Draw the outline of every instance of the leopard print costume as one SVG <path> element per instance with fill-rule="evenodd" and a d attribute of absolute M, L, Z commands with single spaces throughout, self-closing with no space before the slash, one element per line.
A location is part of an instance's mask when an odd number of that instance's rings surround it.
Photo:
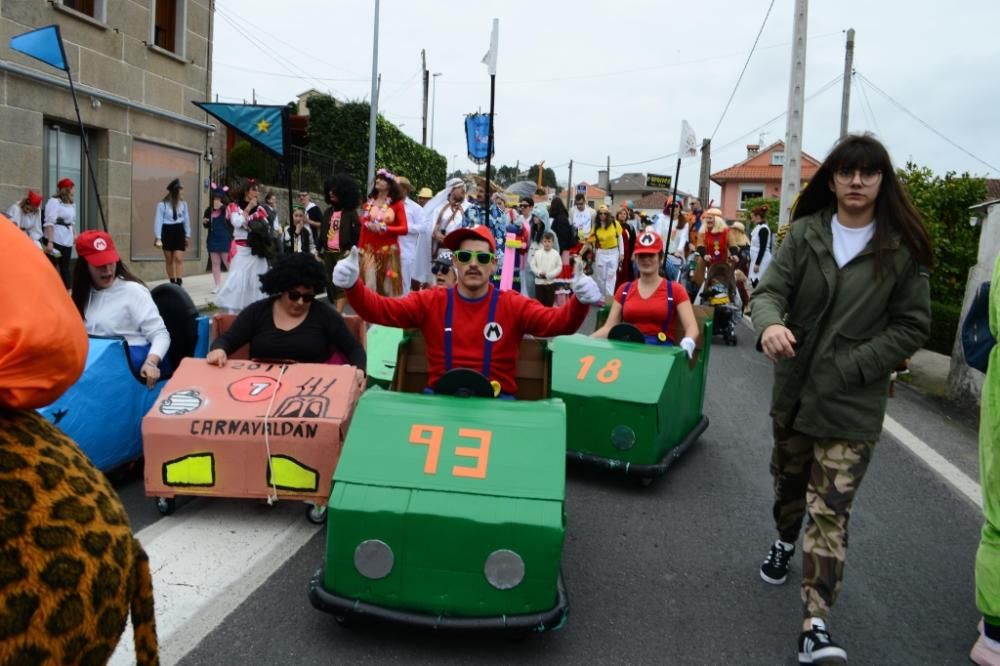
<path fill-rule="evenodd" d="M 75 443 L 33 411 L 0 408 L 0 664 L 104 664 L 111 657 L 131 612 L 138 665 L 158 664 L 158 648 L 154 620 L 152 583 L 147 556 L 133 535 L 120 499 L 106 478 L 87 460 Z"/>

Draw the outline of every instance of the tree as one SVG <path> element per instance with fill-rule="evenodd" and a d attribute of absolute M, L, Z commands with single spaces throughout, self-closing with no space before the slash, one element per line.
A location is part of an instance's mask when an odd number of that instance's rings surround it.
<path fill-rule="evenodd" d="M 364 188 L 367 180 L 367 165 L 369 114 L 369 105 L 365 102 L 338 103 L 330 96 L 317 96 L 309 99 L 310 119 L 308 129 L 310 144 L 315 150 L 335 156 L 339 170 L 351 174 Z M 376 165 L 408 178 L 417 189 L 426 186 L 435 191 L 443 188 L 448 165 L 445 156 L 412 140 L 380 114 L 377 119 Z"/>
<path fill-rule="evenodd" d="M 909 162 L 896 173 L 923 219 L 934 247 L 935 263 L 931 273 L 931 296 L 934 301 L 949 304 L 962 304 L 969 271 L 977 260 L 980 226 L 973 227 L 969 223 L 969 207 L 984 200 L 987 195 L 985 179 L 965 173 L 947 172 L 943 177 L 937 176 L 929 169 Z"/>
<path fill-rule="evenodd" d="M 561 192 L 562 188 L 558 185 L 555 172 L 550 168 L 544 168 L 542 175 L 542 183 L 543 187 L 551 187 L 555 189 L 557 195 Z M 538 177 L 538 164 L 531 166 L 528 171 L 526 179 L 537 183 Z"/>
<path fill-rule="evenodd" d="M 506 187 L 520 180 L 517 169 L 518 168 L 506 165 L 502 165 L 496 172 L 496 182 L 502 186 Z"/>

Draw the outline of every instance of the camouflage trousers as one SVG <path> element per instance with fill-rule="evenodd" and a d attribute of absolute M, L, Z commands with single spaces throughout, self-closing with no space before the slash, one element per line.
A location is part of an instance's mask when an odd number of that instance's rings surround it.
<path fill-rule="evenodd" d="M 803 540 L 803 557 L 801 591 L 805 617 L 827 618 L 841 587 L 848 543 L 847 529 L 853 500 L 870 463 L 875 441 L 857 441 L 815 438 L 774 423 L 774 446 L 770 465 L 775 495 L 773 513 L 780 540 L 790 543 L 796 542 L 806 513 L 809 517 Z"/>

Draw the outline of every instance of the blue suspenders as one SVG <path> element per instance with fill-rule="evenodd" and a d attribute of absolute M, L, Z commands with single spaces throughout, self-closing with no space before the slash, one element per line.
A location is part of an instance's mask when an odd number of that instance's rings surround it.
<path fill-rule="evenodd" d="M 452 370 L 453 330 L 454 294 L 454 286 L 448 289 L 445 319 L 444 338 L 445 372 Z M 485 341 L 483 356 L 482 374 L 489 379 L 490 375 L 491 359 L 493 340 L 487 337 Z M 493 286 L 488 313 L 487 324 L 494 323 L 500 290 Z"/>
<path fill-rule="evenodd" d="M 670 278 L 666 278 L 667 304 L 667 311 L 662 333 L 669 338 L 674 310 L 674 300 Z M 625 283 L 622 294 L 622 320 L 625 321 L 624 308 L 632 282 L 630 281 Z M 659 342 L 665 343 L 666 339 Z"/>

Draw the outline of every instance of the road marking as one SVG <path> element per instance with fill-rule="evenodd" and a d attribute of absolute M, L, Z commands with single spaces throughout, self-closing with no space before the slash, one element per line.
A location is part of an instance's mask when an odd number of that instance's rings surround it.
<path fill-rule="evenodd" d="M 149 556 L 153 576 L 156 621 L 161 664 L 176 664 L 311 538 L 317 534 L 317 527 L 306 520 L 301 502 L 287 501 L 269 509 L 246 501 L 200 500 L 180 507 L 175 515 L 160 520 L 136 534 Z M 131 625 L 122 636 L 110 664 L 135 664 Z"/>
<path fill-rule="evenodd" d="M 982 508 L 982 494 L 980 485 L 902 425 L 886 413 L 883 425 L 884 429 L 920 459 L 929 467 L 943 478 L 981 510 Z"/>

